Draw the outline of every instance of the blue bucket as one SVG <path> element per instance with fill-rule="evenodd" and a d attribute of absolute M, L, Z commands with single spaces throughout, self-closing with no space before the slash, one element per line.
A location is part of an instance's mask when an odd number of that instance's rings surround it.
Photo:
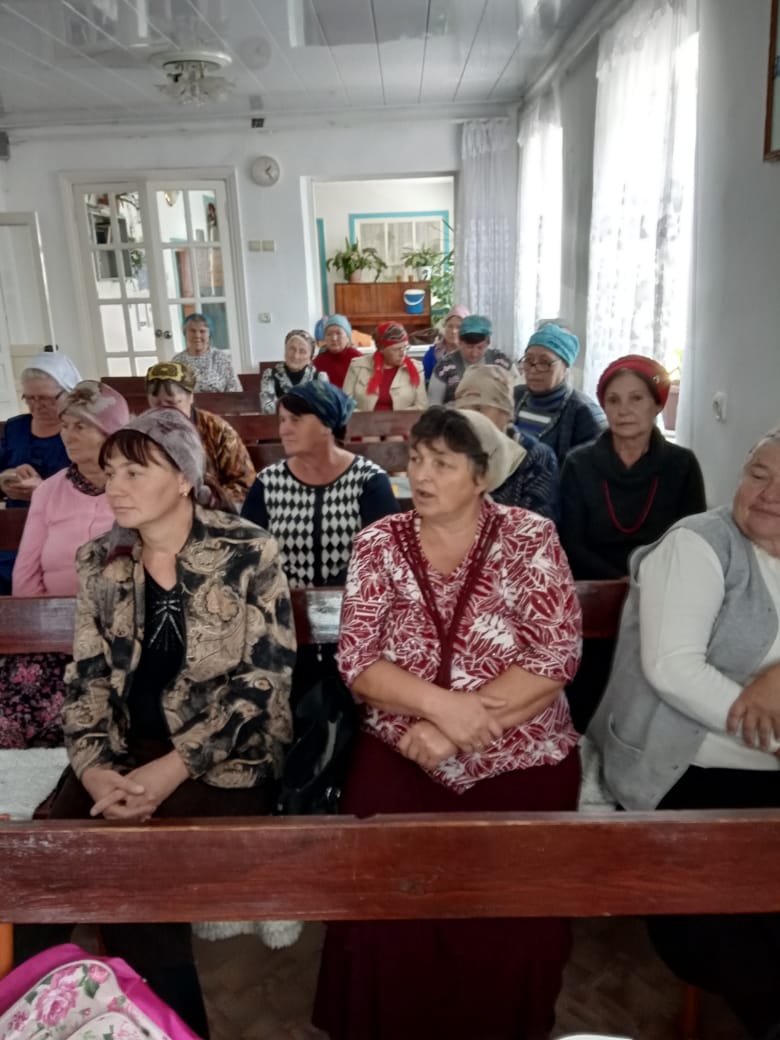
<path fill-rule="evenodd" d="M 425 290 L 411 289 L 404 291 L 403 296 L 406 312 L 409 314 L 419 314 L 423 313 L 424 302 L 425 298 Z"/>

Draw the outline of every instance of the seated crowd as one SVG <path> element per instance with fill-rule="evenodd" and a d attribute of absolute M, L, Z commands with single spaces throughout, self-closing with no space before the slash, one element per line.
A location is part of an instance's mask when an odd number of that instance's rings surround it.
<path fill-rule="evenodd" d="M 0 451 L 0 487 L 10 507 L 30 507 L 17 558 L 5 560 L 13 595 L 78 595 L 73 657 L 0 661 L 0 747 L 65 744 L 70 764 L 52 800 L 52 817 L 138 821 L 166 817 L 268 814 L 272 811 L 303 698 L 324 675 L 342 684 L 358 724 L 342 786 L 340 810 L 348 814 L 575 810 L 580 786 L 579 742 L 583 732 L 602 754 L 604 782 L 625 809 L 778 807 L 780 757 L 780 433 L 771 430 L 751 451 L 732 507 L 707 511 L 701 472 L 693 453 L 666 440 L 656 423 L 671 388 L 669 374 L 654 359 L 630 354 L 608 365 L 597 385 L 598 404 L 573 388 L 567 377 L 580 349 L 577 337 L 560 322 L 546 322 L 532 335 L 518 366 L 491 342 L 491 320 L 455 306 L 421 364 L 409 358 L 406 329 L 393 321 L 378 326 L 372 355 L 353 348 L 350 321 L 338 314 L 322 321 L 323 351 L 305 330 L 293 329 L 284 341 L 284 358 L 262 374 L 259 411 L 277 414 L 284 459 L 255 473 L 246 447 L 227 418 L 199 409 L 195 393 L 228 371 L 209 341 L 209 321 L 192 314 L 184 325 L 188 351 L 148 369 L 148 411 L 131 418 L 122 396 L 103 382 L 84 381 L 62 353 L 34 357 L 21 379 L 30 414 L 8 421 Z M 549 1036 L 571 940 L 564 918 L 329 923 L 312 1019 L 333 1040 L 449 1037 L 458 1040 L 538 1040 Z M 765 1040 L 778 1025 L 773 974 L 780 938 L 774 915 L 655 918 L 647 923 L 658 953 L 681 978 L 724 995 L 751 1037 Z M 105 926 L 105 949 L 128 960 L 201 1038 L 209 1032 L 187 924 Z M 419 411 L 409 434 L 407 472 L 413 508 L 401 511 L 388 474 L 346 438 L 355 411 Z M 296 648 L 289 589 L 345 586 L 338 645 Z M 625 579 L 630 587 L 618 640 L 583 645 L 576 579 Z M 69 930 L 55 923 L 16 930 L 19 957 L 61 940 Z"/>

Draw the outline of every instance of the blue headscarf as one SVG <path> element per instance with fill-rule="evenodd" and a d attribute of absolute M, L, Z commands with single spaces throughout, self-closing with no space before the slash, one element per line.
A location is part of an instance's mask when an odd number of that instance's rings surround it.
<path fill-rule="evenodd" d="M 327 317 L 324 321 L 324 330 L 326 333 L 328 326 L 338 326 L 344 331 L 351 340 L 352 334 L 352 327 L 349 321 L 344 315 L 338 314 L 334 314 Z"/>
<path fill-rule="evenodd" d="M 343 429 L 347 424 L 355 409 L 356 402 L 339 388 L 328 382 L 317 380 L 313 380 L 293 387 L 284 395 L 300 398 L 307 404 L 312 413 L 327 427 L 333 431 Z"/>
<path fill-rule="evenodd" d="M 576 335 L 552 323 L 548 323 L 533 333 L 528 342 L 528 347 L 535 345 L 545 347 L 561 358 L 569 368 L 574 362 L 579 352 L 579 341 Z"/>

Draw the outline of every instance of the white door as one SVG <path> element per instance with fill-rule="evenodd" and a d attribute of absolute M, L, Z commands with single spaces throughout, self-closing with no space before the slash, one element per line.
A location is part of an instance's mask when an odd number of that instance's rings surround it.
<path fill-rule="evenodd" d="M 26 366 L 28 358 L 42 351 L 45 345 L 54 342 L 37 217 L 36 213 L 0 213 L 0 418 L 5 419 L 22 411 L 18 394 L 18 377 Z"/>
<path fill-rule="evenodd" d="M 94 342 L 100 372 L 111 375 L 144 375 L 149 366 L 184 348 L 182 322 L 190 313 L 203 312 L 213 324 L 212 345 L 230 351 L 237 372 L 245 367 L 240 350 L 224 183 L 219 181 L 171 183 L 139 177 L 123 182 L 73 185 L 83 267 L 88 271 L 88 292 Z"/>

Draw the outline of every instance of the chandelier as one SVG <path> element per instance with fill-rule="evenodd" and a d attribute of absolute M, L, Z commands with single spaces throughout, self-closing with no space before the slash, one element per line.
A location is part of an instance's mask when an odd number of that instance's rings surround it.
<path fill-rule="evenodd" d="M 153 56 L 152 60 L 165 74 L 168 81 L 164 84 L 158 84 L 158 90 L 167 97 L 181 104 L 200 106 L 208 102 L 224 100 L 235 85 L 224 77 L 213 74 L 230 64 L 231 58 L 224 53 L 208 50 L 173 51 Z"/>

